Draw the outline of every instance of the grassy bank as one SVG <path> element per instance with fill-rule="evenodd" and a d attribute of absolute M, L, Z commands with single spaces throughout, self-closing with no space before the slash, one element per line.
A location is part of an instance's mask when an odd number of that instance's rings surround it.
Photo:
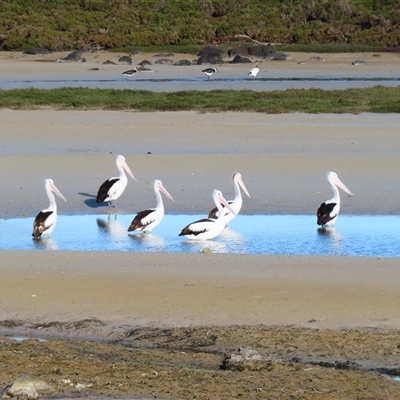
<path fill-rule="evenodd" d="M 171 93 L 146 91 L 102 89 L 74 88 L 66 88 L 47 90 L 33 89 L 0 90 L 0 108 L 21 109 L 38 109 L 44 107 L 58 109 L 79 109 L 83 110 L 92 109 L 127 110 L 149 112 L 160 111 L 184 111 L 213 112 L 236 111 L 259 112 L 275 114 L 280 113 L 302 112 L 309 113 L 359 113 L 363 112 L 384 113 L 400 113 L 400 86 L 392 88 L 381 86 L 376 86 L 371 88 L 326 91 L 319 89 L 298 89 L 282 91 L 260 92 L 245 90 L 238 91 L 230 90 L 216 90 L 204 92 L 198 91 L 184 91 Z"/>
<path fill-rule="evenodd" d="M 394 0 L 315 0 L 311 1 L 293 0 L 289 1 L 275 0 L 198 0 L 194 1 L 180 0 L 169 1 L 161 0 L 54 0 L 50 1 L 14 0 L 0 0 L 0 50 L 10 51 L 23 50 L 32 47 L 42 47 L 57 51 L 96 47 L 108 49 L 148 46 L 187 46 L 230 43 L 240 37 L 247 37 L 250 41 L 278 43 L 285 45 L 318 45 L 322 44 L 365 45 L 395 48 L 400 45 L 399 33 L 400 11 L 399 2 Z"/>

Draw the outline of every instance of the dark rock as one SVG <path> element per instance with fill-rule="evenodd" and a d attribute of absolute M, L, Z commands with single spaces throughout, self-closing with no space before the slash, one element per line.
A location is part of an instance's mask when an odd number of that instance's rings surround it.
<path fill-rule="evenodd" d="M 202 64 L 215 64 L 224 63 L 223 59 L 226 58 L 227 54 L 225 51 L 218 46 L 209 46 L 204 48 L 203 48 L 198 55 L 199 57 L 197 61 L 197 64 L 201 65 Z"/>
<path fill-rule="evenodd" d="M 250 63 L 253 62 L 249 59 L 245 57 L 239 56 L 241 55 L 236 55 L 232 61 L 230 61 L 231 64 L 246 63 Z"/>
<path fill-rule="evenodd" d="M 257 45 L 249 47 L 249 55 L 253 56 L 254 57 L 259 57 L 264 58 L 271 57 L 275 55 L 276 55 L 276 51 L 271 44 L 266 44 L 268 45 Z"/>
<path fill-rule="evenodd" d="M 130 65 L 132 64 L 132 60 L 131 57 L 127 56 L 123 56 L 118 59 L 118 61 L 119 63 L 124 64 Z"/>
<path fill-rule="evenodd" d="M 45 48 L 34 47 L 29 49 L 28 49 L 23 52 L 23 54 L 34 55 L 39 55 L 50 54 L 54 52 L 50 50 Z"/>
<path fill-rule="evenodd" d="M 155 61 L 155 64 L 163 64 L 172 65 L 174 64 L 173 60 L 169 59 L 160 59 Z"/>
<path fill-rule="evenodd" d="M 171 57 L 175 55 L 172 53 L 159 53 L 154 55 L 153 54 L 153 58 L 161 57 L 165 58 L 166 57 Z"/>
<path fill-rule="evenodd" d="M 87 60 L 82 56 L 87 53 L 87 50 L 77 50 L 64 57 L 63 57 L 59 60 L 63 61 L 72 62 L 76 62 L 80 61 L 84 62 Z"/>
<path fill-rule="evenodd" d="M 180 60 L 174 63 L 175 66 L 189 66 L 193 64 L 189 61 L 190 60 L 185 59 L 181 60 Z"/>
<path fill-rule="evenodd" d="M 236 47 L 229 50 L 228 52 L 228 56 L 230 57 L 234 57 L 238 55 L 241 56 L 248 56 L 250 53 L 249 47 L 247 46 L 239 46 L 241 47 Z"/>
<path fill-rule="evenodd" d="M 285 54 L 281 53 L 277 53 L 273 56 L 269 57 L 270 60 L 275 61 L 286 61 L 291 58 L 291 57 Z"/>
<path fill-rule="evenodd" d="M 95 67 L 94 68 L 90 68 L 89 71 L 99 71 L 99 68 Z"/>
<path fill-rule="evenodd" d="M 116 65 L 116 63 L 114 63 L 114 62 L 110 60 L 107 60 L 103 62 L 103 65 Z"/>
<path fill-rule="evenodd" d="M 140 67 L 135 68 L 138 70 L 136 71 L 143 72 L 152 72 L 154 71 L 150 68 L 140 66 Z"/>
<path fill-rule="evenodd" d="M 142 61 L 138 64 L 144 67 L 147 65 L 152 65 L 152 63 L 146 59 Z"/>
<path fill-rule="evenodd" d="M 243 46 L 230 49 L 227 54 L 231 57 L 234 57 L 238 55 L 241 56 L 250 56 L 262 58 L 267 58 L 276 55 L 276 52 L 274 48 L 271 44 L 265 45 Z"/>

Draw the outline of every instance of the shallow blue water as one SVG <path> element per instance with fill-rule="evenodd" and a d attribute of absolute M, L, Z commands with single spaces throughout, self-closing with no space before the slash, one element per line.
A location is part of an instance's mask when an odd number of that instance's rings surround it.
<path fill-rule="evenodd" d="M 318 229 L 315 215 L 238 215 L 218 238 L 203 242 L 190 241 L 178 236 L 181 229 L 189 223 L 203 217 L 194 215 L 166 215 L 160 225 L 150 234 L 128 234 L 127 229 L 134 215 L 110 215 L 87 215 L 67 216 L 59 215 L 57 225 L 50 239 L 32 240 L 31 235 L 33 218 L 0 220 L 0 249 L 96 251 L 170 252 L 198 252 L 208 248 L 217 253 L 271 254 L 355 256 L 400 257 L 400 215 L 340 215 L 335 228 L 327 230 Z"/>

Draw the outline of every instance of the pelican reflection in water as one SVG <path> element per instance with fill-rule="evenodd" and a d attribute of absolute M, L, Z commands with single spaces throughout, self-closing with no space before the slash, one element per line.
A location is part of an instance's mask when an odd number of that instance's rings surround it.
<path fill-rule="evenodd" d="M 126 238 L 126 230 L 122 225 L 117 219 L 117 215 L 115 213 L 114 217 L 107 216 L 109 217 L 105 218 L 97 218 L 96 222 L 99 229 L 102 234 L 110 236 L 116 238 Z"/>

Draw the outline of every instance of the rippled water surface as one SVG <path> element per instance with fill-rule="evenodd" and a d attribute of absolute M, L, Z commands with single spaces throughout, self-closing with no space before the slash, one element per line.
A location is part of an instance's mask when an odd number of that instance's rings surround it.
<path fill-rule="evenodd" d="M 200 242 L 188 240 L 178 235 L 183 227 L 204 216 L 188 215 L 166 215 L 160 225 L 150 234 L 128 234 L 127 228 L 134 216 L 130 215 L 106 216 L 108 215 L 89 215 L 67 216 L 60 215 L 55 229 L 50 239 L 33 240 L 31 237 L 33 218 L 0 220 L 0 249 L 21 249 L 89 251 L 175 252 L 199 252 L 206 248 L 219 253 L 276 254 L 309 255 L 336 255 L 391 257 L 400 257 L 400 217 L 391 215 L 368 216 L 364 215 L 340 215 L 335 228 L 323 230 L 318 229 L 314 215 L 240 215 L 234 219 L 221 235 L 213 240 Z"/>

